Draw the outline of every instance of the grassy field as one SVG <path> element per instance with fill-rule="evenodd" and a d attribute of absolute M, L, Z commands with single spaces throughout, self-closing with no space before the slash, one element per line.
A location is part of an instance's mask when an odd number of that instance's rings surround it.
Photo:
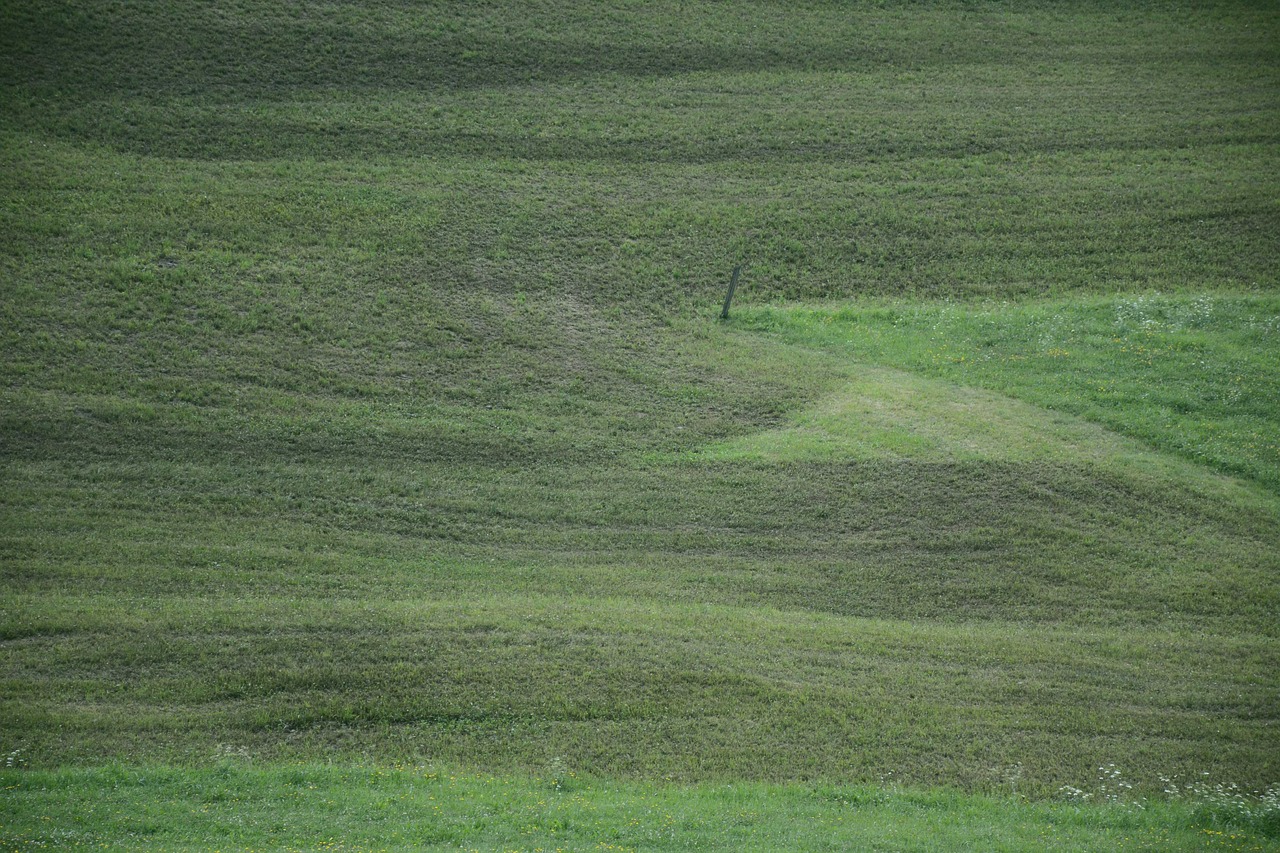
<path fill-rule="evenodd" d="M 0 3 L 0 753 L 7 754 L 0 841 L 315 847 L 320 837 L 269 828 L 313 822 L 356 848 L 430 843 L 488 848 L 649 849 L 714 844 L 709 827 L 726 826 L 722 847 L 1040 848 L 1052 826 L 1060 848 L 1275 847 L 1280 761 L 1280 81 L 1280 21 L 1267 4 L 959 3 L 95 3 Z M 394 821 L 368 834 L 284 795 L 296 773 L 364 810 L 400 795 L 425 810 L 430 769 L 474 781 L 429 828 Z M 560 819 L 583 832 L 522 835 L 521 810 L 471 831 L 473 802 L 538 803 L 552 766 L 588 781 Z M 182 834 L 179 823 L 215 787 L 221 822 Z M 78 807 L 110 792 L 120 811 L 144 811 L 147 830 Z M 715 320 L 733 264 L 746 265 L 732 320 Z M 649 799 L 681 820 L 624 828 Z M 755 843 L 733 809 L 768 812 Z M 216 827 L 250 816 L 259 828 L 229 837 Z M 377 773 L 388 773 L 387 795 L 359 793 Z M 937 814 L 961 834 L 940 841 Z"/>

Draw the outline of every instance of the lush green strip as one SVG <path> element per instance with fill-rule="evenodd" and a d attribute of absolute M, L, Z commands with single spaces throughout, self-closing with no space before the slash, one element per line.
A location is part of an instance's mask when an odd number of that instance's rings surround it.
<path fill-rule="evenodd" d="M 0 771 L 0 848 L 17 851 L 49 847 L 109 849 L 451 850 L 562 851 L 715 850 L 831 850 L 937 851 L 954 850 L 1204 850 L 1259 851 L 1280 849 L 1280 803 L 1274 793 L 1241 795 L 1204 784 L 1178 795 L 1151 800 L 1124 797 L 1123 781 L 1102 773 L 1092 791 L 1067 791 L 1062 802 L 1030 804 L 1016 797 L 1016 769 L 1011 769 L 1002 794 L 983 795 L 904 789 L 895 786 L 727 785 L 679 786 L 615 782 L 580 776 L 556 759 L 538 776 L 494 776 L 428 766 L 338 767 L 315 764 L 258 768 L 231 752 L 212 770 L 180 770 L 146 765 L 51 771 Z"/>

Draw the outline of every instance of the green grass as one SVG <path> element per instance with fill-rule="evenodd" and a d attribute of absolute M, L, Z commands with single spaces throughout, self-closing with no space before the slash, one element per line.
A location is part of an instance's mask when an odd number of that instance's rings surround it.
<path fill-rule="evenodd" d="M 998 824 L 1009 848 L 1035 848 L 1051 824 L 1068 848 L 1112 846 L 1127 828 L 1189 848 L 1233 827 L 1274 840 L 1274 825 L 1205 818 L 1211 799 L 1169 799 L 1164 777 L 1208 779 L 1254 791 L 1276 783 L 1280 694 L 1280 396 L 1275 355 L 1280 259 L 1280 23 L 1266 4 L 733 4 L 67 3 L 0 4 L 0 749 L 20 755 L 2 832 L 21 841 L 48 808 L 38 786 L 107 795 L 110 778 L 155 777 L 120 808 L 154 808 L 157 844 L 207 846 L 217 833 L 180 835 L 177 815 L 205 784 L 255 795 L 263 826 L 294 762 L 335 790 L 396 763 L 457 767 L 489 799 L 507 782 L 531 798 L 554 760 L 591 780 L 589 801 L 619 820 L 645 796 L 686 809 L 674 845 L 719 822 L 735 796 L 772 808 L 767 846 L 826 844 L 797 814 L 834 814 L 814 790 L 858 790 L 887 809 L 851 833 L 897 825 L 927 848 L 947 814 L 967 833 Z M 1150 810 L 1051 802 L 1114 763 Z M 730 268 L 746 264 L 731 323 L 715 321 Z M 457 843 L 518 844 L 516 824 L 495 823 Z M 218 772 L 227 752 L 254 762 Z M 448 820 L 473 819 L 459 799 Z"/>
<path fill-rule="evenodd" d="M 977 386 L 1033 403 L 1029 413 L 1062 411 L 1074 414 L 1221 472 L 1234 474 L 1280 492 L 1280 426 L 1275 407 L 1280 398 L 1280 371 L 1276 370 L 1275 346 L 1280 337 L 1280 299 L 1272 295 L 1205 294 L 1172 296 L 1141 294 L 1012 305 L 905 302 L 825 308 L 759 308 L 738 314 L 746 328 L 774 331 L 787 341 L 830 348 L 853 358 L 945 380 L 945 388 Z M 990 398 L 1002 412 L 974 411 L 967 432 L 983 432 L 985 453 L 1049 456 L 1061 449 L 1043 443 L 1047 431 L 1041 423 L 1019 431 L 1007 423 L 1011 406 L 1000 396 Z M 904 419 L 927 421 L 932 413 L 918 412 L 920 388 L 906 389 L 896 377 L 892 388 L 869 388 L 863 395 L 889 399 L 897 390 Z M 908 442 L 921 438 L 900 416 L 887 424 L 886 440 Z M 1076 443 L 1101 456 L 1116 455 L 1106 438 L 1079 434 Z M 847 427 L 859 420 L 838 409 L 833 420 Z M 941 431 L 954 436 L 959 431 L 950 423 Z"/>
<path fill-rule="evenodd" d="M 92 770 L 1 772 L 0 843 L 7 848 L 173 849 L 622 851 L 707 849 L 937 851 L 980 848 L 988 850 L 1274 850 L 1280 847 L 1264 830 L 1277 819 L 1276 799 L 1217 792 L 1204 799 L 1179 797 L 1155 802 L 1111 799 L 1101 782 L 1074 801 L 1032 804 L 1008 791 L 1017 785 L 1015 767 L 1003 795 L 962 794 L 952 790 L 918 791 L 893 786 L 710 784 L 690 786 L 614 782 L 582 776 L 554 758 L 537 776 L 493 776 L 450 767 L 402 766 L 347 768 L 310 764 L 258 768 L 231 754 L 210 770 L 115 766 Z"/>

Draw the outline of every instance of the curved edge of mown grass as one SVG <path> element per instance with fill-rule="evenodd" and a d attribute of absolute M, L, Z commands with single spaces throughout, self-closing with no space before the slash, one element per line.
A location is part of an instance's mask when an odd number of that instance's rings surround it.
<path fill-rule="evenodd" d="M 1280 381 L 1270 354 L 1280 329 L 1280 296 L 1262 292 L 1176 292 L 1002 301 L 932 301 L 870 300 L 856 302 L 743 306 L 734 320 L 737 328 L 774 335 L 785 341 L 839 353 L 853 359 L 1004 394 L 1049 411 L 1075 415 L 1217 473 L 1251 483 L 1274 495 L 1280 488 Z"/>

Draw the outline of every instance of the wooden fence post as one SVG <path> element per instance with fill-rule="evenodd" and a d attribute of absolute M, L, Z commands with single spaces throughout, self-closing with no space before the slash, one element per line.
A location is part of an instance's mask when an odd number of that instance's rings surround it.
<path fill-rule="evenodd" d="M 729 314 L 730 304 L 737 285 L 741 268 L 740 264 L 734 266 L 727 294 L 726 295 L 720 317 L 722 319 L 729 319 Z"/>

